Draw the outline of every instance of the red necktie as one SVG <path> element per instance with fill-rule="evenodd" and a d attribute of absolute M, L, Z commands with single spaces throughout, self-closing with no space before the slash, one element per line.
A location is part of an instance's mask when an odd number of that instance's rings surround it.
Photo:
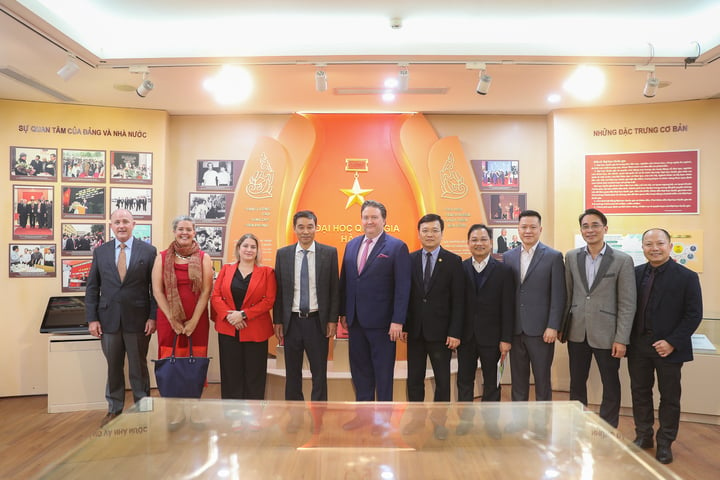
<path fill-rule="evenodd" d="M 364 243 L 364 245 L 363 250 L 361 254 L 360 262 L 359 266 L 358 273 L 361 273 L 364 267 L 368 257 L 369 251 L 369 247 L 373 240 L 369 238 L 368 237 Z"/>

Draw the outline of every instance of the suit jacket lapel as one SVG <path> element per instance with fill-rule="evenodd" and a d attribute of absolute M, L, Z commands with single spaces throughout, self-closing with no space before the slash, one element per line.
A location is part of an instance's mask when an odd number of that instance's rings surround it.
<path fill-rule="evenodd" d="M 383 232 L 378 239 L 375 245 L 372 250 L 369 254 L 363 269 L 364 271 L 371 267 L 375 259 L 380 254 L 385 243 L 386 237 L 385 233 Z M 357 259 L 357 255 L 355 258 Z"/>
<path fill-rule="evenodd" d="M 413 256 L 412 260 L 413 270 L 412 269 L 414 280 L 418 286 L 423 286 L 424 283 L 423 280 L 423 276 L 422 257 L 425 250 L 418 250 Z"/>
<path fill-rule="evenodd" d="M 595 276 L 593 284 L 591 287 L 590 292 L 592 292 L 599 283 L 599 282 L 604 276 L 610 267 L 614 260 L 613 250 L 608 246 L 607 246 L 603 257 L 597 272 Z"/>
<path fill-rule="evenodd" d="M 482 277 L 479 287 L 480 290 L 484 285 L 488 279 L 496 265 L 497 261 L 491 256 L 490 255 L 488 262 L 488 263 L 485 268 L 484 274 Z"/>
<path fill-rule="evenodd" d="M 590 289 L 588 285 L 587 280 L 586 259 L 587 253 L 584 248 L 577 252 L 576 259 L 578 271 L 581 279 L 582 284 L 586 293 L 589 293 Z"/>
<path fill-rule="evenodd" d="M 523 282 L 528 279 L 531 273 L 535 268 L 540 261 L 545 252 L 545 247 L 542 243 L 538 243 L 530 263 L 524 277 Z"/>

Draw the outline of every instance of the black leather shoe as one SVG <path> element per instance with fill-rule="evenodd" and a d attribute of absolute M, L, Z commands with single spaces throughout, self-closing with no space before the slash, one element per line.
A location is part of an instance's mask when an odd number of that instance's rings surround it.
<path fill-rule="evenodd" d="M 645 449 L 649 449 L 654 447 L 652 446 L 654 446 L 652 437 L 643 437 L 637 436 L 633 443 L 640 448 Z"/>
<path fill-rule="evenodd" d="M 105 417 L 101 420 L 100 426 L 101 428 L 106 426 L 107 424 L 118 416 L 120 415 L 120 413 L 116 413 L 108 412 Z"/>
<path fill-rule="evenodd" d="M 669 464 L 673 461 L 673 457 L 670 445 L 658 445 L 656 453 L 656 458 L 660 463 L 665 464 Z"/>

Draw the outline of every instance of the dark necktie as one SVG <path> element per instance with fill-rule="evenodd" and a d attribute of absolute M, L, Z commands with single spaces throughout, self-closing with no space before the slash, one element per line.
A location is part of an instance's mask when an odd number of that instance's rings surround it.
<path fill-rule="evenodd" d="M 308 314 L 310 309 L 309 304 L 309 277 L 308 254 L 308 250 L 303 249 L 302 251 L 303 255 L 300 273 L 300 290 L 299 309 L 301 314 L 306 315 Z"/>
<path fill-rule="evenodd" d="M 118 256 L 118 264 L 117 262 L 118 271 L 121 282 L 124 281 L 125 276 L 127 271 L 126 258 L 126 252 L 125 254 L 126 244 L 121 242 L 120 247 L 120 252 Z"/>
<path fill-rule="evenodd" d="M 423 282 L 425 293 L 429 290 L 430 281 L 432 273 L 432 253 L 427 251 L 426 256 L 426 260 L 424 269 Z"/>
<path fill-rule="evenodd" d="M 641 284 L 641 299 L 638 314 L 638 325 L 639 333 L 644 333 L 645 330 L 652 330 L 652 323 L 651 319 L 647 317 L 646 312 L 656 273 L 656 269 L 652 267 L 648 267 L 649 272 L 646 273 Z"/>

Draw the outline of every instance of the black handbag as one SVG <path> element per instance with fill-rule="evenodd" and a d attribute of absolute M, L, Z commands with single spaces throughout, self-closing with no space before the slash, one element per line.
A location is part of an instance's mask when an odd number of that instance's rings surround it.
<path fill-rule="evenodd" d="M 189 357 L 176 357 L 175 353 L 178 337 L 176 333 L 174 340 L 172 353 L 170 357 L 154 360 L 155 365 L 154 369 L 158 389 L 162 397 L 189 398 L 200 398 L 206 381 L 210 357 L 197 357 L 193 356 L 192 340 L 188 336 L 189 350 Z"/>

